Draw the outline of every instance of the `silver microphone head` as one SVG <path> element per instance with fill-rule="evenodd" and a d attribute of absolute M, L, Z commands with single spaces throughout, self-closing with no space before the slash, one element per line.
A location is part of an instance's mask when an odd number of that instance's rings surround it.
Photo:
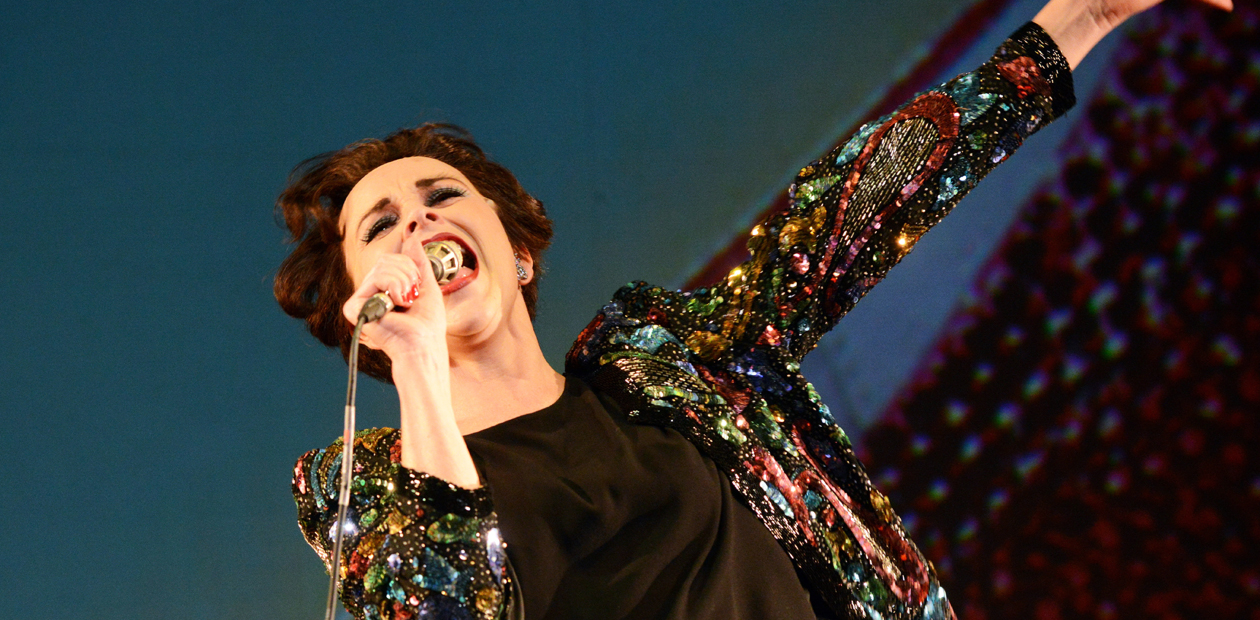
<path fill-rule="evenodd" d="M 444 284 L 454 278 L 456 274 L 462 265 L 462 247 L 457 242 L 448 239 L 429 243 L 424 246 L 424 251 L 431 264 L 438 285 Z"/>

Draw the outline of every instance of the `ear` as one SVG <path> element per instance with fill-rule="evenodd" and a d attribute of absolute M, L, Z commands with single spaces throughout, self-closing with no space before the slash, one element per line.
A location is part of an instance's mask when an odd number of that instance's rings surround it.
<path fill-rule="evenodd" d="M 534 279 L 535 273 L 535 266 L 532 256 L 527 249 L 514 249 L 514 253 L 518 263 L 526 276 L 522 278 L 518 277 L 518 285 L 522 287 L 530 283 Z"/>

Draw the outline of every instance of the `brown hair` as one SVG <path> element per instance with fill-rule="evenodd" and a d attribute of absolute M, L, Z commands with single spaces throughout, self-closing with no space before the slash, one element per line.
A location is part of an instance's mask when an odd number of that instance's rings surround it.
<path fill-rule="evenodd" d="M 450 124 L 428 123 L 415 128 L 400 130 L 381 140 L 369 139 L 305 160 L 294 169 L 275 207 L 296 246 L 281 265 L 274 282 L 274 293 L 285 313 L 305 321 L 310 332 L 327 346 L 338 346 L 347 357 L 354 327 L 343 317 L 342 306 L 354 290 L 346 267 L 339 221 L 344 202 L 354 185 L 375 168 L 392 161 L 413 156 L 425 156 L 441 161 L 461 171 L 481 194 L 492 201 L 514 250 L 527 252 L 533 258 L 535 277 L 523 287 L 523 296 L 531 319 L 535 318 L 542 253 L 550 244 L 552 225 L 541 202 L 528 194 L 508 169 L 488 159 L 466 130 Z M 359 367 L 364 373 L 386 382 L 392 382 L 389 358 L 382 352 L 361 347 Z"/>

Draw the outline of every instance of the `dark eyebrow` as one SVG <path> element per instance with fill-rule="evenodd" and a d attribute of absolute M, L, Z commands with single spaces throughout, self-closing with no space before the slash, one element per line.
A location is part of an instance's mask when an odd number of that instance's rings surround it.
<path fill-rule="evenodd" d="M 377 213 L 378 213 L 388 206 L 391 202 L 389 197 L 381 199 L 361 217 L 359 222 L 356 227 L 356 235 L 358 230 L 361 230 L 363 224 L 368 218 Z"/>
<path fill-rule="evenodd" d="M 380 199 L 371 209 L 364 213 L 356 227 L 356 231 L 361 229 L 363 224 L 368 218 L 381 211 L 391 203 L 390 197 Z M 460 183 L 459 179 L 447 176 L 440 176 L 436 177 L 423 178 L 416 181 L 415 186 L 419 189 L 423 190 L 428 188 L 443 180 L 452 180 Z"/>
<path fill-rule="evenodd" d="M 459 179 L 448 176 L 437 176 L 439 177 L 424 178 L 416 181 L 415 186 L 419 189 L 424 189 L 430 187 L 443 180 L 450 180 L 460 182 Z"/>

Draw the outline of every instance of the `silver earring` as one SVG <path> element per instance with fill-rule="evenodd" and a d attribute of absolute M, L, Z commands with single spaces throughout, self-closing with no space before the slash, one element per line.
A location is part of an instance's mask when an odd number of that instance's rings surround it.
<path fill-rule="evenodd" d="M 516 273 L 518 280 L 523 281 L 528 278 L 528 274 L 524 268 L 522 264 L 519 255 L 514 254 L 516 270 Z"/>

